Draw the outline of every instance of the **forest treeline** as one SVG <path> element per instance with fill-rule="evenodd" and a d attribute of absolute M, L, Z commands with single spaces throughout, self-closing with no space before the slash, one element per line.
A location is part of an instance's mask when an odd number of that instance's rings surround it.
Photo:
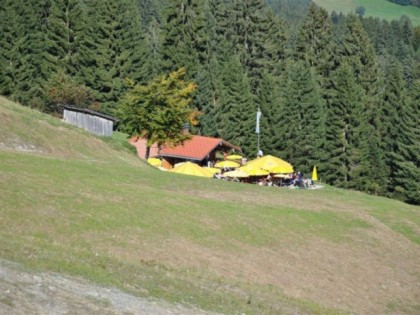
<path fill-rule="evenodd" d="M 405 6 L 410 5 L 418 7 L 420 7 L 420 0 L 388 0 L 388 1 L 401 5 Z"/>
<path fill-rule="evenodd" d="M 257 153 L 256 112 L 261 109 L 260 134 L 261 148 L 264 153 L 279 156 L 291 162 L 297 170 L 308 174 L 313 166 L 317 165 L 322 180 L 333 185 L 401 199 L 411 203 L 420 203 L 420 28 L 412 26 L 408 18 L 390 22 L 374 18 L 365 18 L 353 15 L 331 14 L 307 1 L 273 0 L 52 0 L 28 1 L 2 0 L 0 17 L 0 93 L 23 104 L 49 112 L 56 110 L 53 96 L 59 89 L 72 89 L 74 104 L 88 106 L 94 100 L 96 109 L 115 115 L 118 111 L 119 101 L 129 87 L 124 83 L 127 78 L 139 84 L 146 84 L 157 76 L 185 67 L 188 79 L 198 85 L 192 105 L 202 113 L 193 133 L 223 138 L 241 147 L 249 157 Z M 83 100 L 77 98 L 84 93 L 88 96 Z"/>

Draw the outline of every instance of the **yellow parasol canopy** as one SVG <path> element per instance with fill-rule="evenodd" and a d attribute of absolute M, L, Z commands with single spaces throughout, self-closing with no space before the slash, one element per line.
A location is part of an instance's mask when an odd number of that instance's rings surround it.
<path fill-rule="evenodd" d="M 317 169 L 316 166 L 314 166 L 312 174 L 312 180 L 314 181 L 318 181 Z"/>
<path fill-rule="evenodd" d="M 245 178 L 249 177 L 249 174 L 242 170 L 238 169 L 233 171 L 227 172 L 224 173 L 224 176 L 228 177 Z"/>
<path fill-rule="evenodd" d="M 147 162 L 151 165 L 156 167 L 160 167 L 162 163 L 162 160 L 161 160 L 157 158 L 148 158 Z"/>
<path fill-rule="evenodd" d="M 269 171 L 261 169 L 262 168 L 252 166 L 248 164 L 244 166 L 239 168 L 239 170 L 243 171 L 250 175 L 251 176 L 262 176 L 269 175 Z"/>
<path fill-rule="evenodd" d="M 241 160 L 242 158 L 242 156 L 240 155 L 230 155 L 225 158 L 228 160 Z"/>
<path fill-rule="evenodd" d="M 215 167 L 218 168 L 237 168 L 241 165 L 240 164 L 234 161 L 231 161 L 227 160 L 225 161 L 221 161 L 215 164 Z"/>
<path fill-rule="evenodd" d="M 205 169 L 194 163 L 190 162 L 186 162 L 176 167 L 169 171 L 180 174 L 196 176 L 212 178 L 214 174 L 208 170 Z"/>
<path fill-rule="evenodd" d="M 247 166 L 252 166 L 256 168 L 260 168 L 268 171 L 271 173 L 292 173 L 294 172 L 293 167 L 291 164 L 279 158 L 270 155 L 266 155 L 266 156 L 261 157 L 248 162 Z"/>

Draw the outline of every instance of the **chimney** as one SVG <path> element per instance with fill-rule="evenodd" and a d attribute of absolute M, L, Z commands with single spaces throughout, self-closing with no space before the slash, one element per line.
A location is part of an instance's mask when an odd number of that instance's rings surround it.
<path fill-rule="evenodd" d="M 186 135 L 188 135 L 190 133 L 189 130 L 190 126 L 189 123 L 184 123 L 182 126 L 182 133 Z"/>

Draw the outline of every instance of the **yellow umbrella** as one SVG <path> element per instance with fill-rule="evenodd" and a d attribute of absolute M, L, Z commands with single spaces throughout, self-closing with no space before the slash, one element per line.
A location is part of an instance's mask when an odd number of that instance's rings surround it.
<path fill-rule="evenodd" d="M 269 175 L 269 171 L 261 169 L 262 168 L 252 166 L 248 164 L 244 166 L 239 168 L 239 170 L 243 171 L 250 175 L 251 176 L 264 176 Z"/>
<path fill-rule="evenodd" d="M 222 161 L 215 164 L 216 169 L 217 168 L 237 168 L 241 165 L 240 164 L 234 161 Z"/>
<path fill-rule="evenodd" d="M 160 159 L 156 158 L 148 158 L 147 162 L 151 165 L 156 167 L 160 167 L 162 163 L 162 161 Z"/>
<path fill-rule="evenodd" d="M 248 162 L 247 166 L 251 165 L 256 168 L 258 167 L 265 170 L 269 171 L 271 173 L 292 173 L 294 172 L 293 167 L 291 164 L 279 158 L 269 155 L 265 155 L 267 156 L 264 156 Z"/>
<path fill-rule="evenodd" d="M 312 180 L 314 181 L 318 181 L 317 169 L 316 166 L 314 166 L 312 174 Z"/>
<path fill-rule="evenodd" d="M 242 156 L 240 155 L 229 155 L 229 156 L 225 158 L 228 160 L 241 160 L 242 158 Z"/>
<path fill-rule="evenodd" d="M 224 176 L 228 177 L 245 178 L 249 177 L 249 174 L 242 170 L 238 169 L 233 171 L 227 172 L 224 173 Z"/>
<path fill-rule="evenodd" d="M 205 169 L 194 163 L 190 162 L 186 162 L 174 168 L 170 171 L 175 173 L 188 175 L 204 177 L 212 178 L 213 177 L 213 173 L 208 170 Z"/>

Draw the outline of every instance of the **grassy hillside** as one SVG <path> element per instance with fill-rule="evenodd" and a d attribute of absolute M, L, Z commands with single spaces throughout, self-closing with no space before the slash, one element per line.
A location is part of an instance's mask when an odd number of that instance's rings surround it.
<path fill-rule="evenodd" d="M 355 9 L 359 6 L 364 6 L 366 10 L 365 15 L 366 17 L 370 16 L 388 20 L 399 20 L 402 15 L 405 15 L 409 17 L 414 25 L 420 25 L 420 9 L 412 6 L 401 6 L 385 0 L 314 0 L 315 3 L 331 12 L 335 10 L 337 13 L 341 12 L 346 13 L 355 12 Z"/>
<path fill-rule="evenodd" d="M 234 183 L 172 174 L 159 171 L 146 165 L 115 140 L 103 140 L 29 109 L 0 98 L 0 257 L 19 262 L 32 269 L 49 270 L 80 276 L 104 285 L 115 286 L 138 296 L 152 296 L 229 314 L 380 314 L 393 313 L 418 314 L 420 310 L 420 266 L 420 208 L 395 201 L 329 187 L 318 190 L 291 190 Z"/>

